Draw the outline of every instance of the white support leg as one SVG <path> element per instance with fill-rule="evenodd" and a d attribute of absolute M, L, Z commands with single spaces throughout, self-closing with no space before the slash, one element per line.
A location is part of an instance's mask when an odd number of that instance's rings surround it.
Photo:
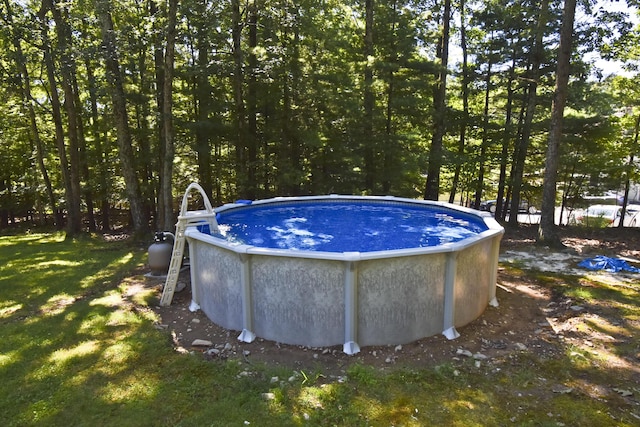
<path fill-rule="evenodd" d="M 459 333 L 455 330 L 455 286 L 457 267 L 457 258 L 458 252 L 451 252 L 446 255 L 446 258 L 444 292 L 444 314 L 443 325 L 444 329 L 442 333 L 447 339 L 451 340 L 460 337 Z"/>
<path fill-rule="evenodd" d="M 344 286 L 345 298 L 345 343 L 343 346 L 344 353 L 351 355 L 358 353 L 360 349 L 357 343 L 357 314 L 358 310 L 357 305 L 357 265 L 356 261 L 347 261 L 345 268 L 345 282 Z"/>

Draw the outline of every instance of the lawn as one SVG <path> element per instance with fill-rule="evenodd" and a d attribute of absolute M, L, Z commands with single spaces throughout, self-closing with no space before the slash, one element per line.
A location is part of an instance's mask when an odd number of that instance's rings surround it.
<path fill-rule="evenodd" d="M 128 279 L 143 274 L 147 250 L 123 241 L 104 241 L 100 236 L 67 241 L 61 233 L 31 233 L 0 236 L 0 384 L 0 426 L 64 426 L 68 425 L 107 426 L 296 426 L 300 425 L 353 426 L 526 426 L 640 426 L 638 359 L 640 355 L 638 285 L 616 287 L 596 280 L 544 275 L 512 267 L 507 270 L 510 284 L 525 279 L 558 300 L 570 298 L 575 304 L 591 307 L 597 316 L 586 318 L 575 327 L 599 331 L 588 343 L 560 341 L 548 343 L 556 350 L 546 356 L 535 352 L 513 351 L 487 362 L 455 357 L 429 364 L 398 364 L 388 370 L 355 361 L 345 367 L 345 376 L 328 376 L 320 363 L 313 371 L 266 363 L 250 363 L 240 358 L 207 360 L 200 351 L 176 352 L 170 329 L 157 328 L 158 316 L 152 309 L 159 299 L 155 288 L 131 295 L 128 291 Z"/>

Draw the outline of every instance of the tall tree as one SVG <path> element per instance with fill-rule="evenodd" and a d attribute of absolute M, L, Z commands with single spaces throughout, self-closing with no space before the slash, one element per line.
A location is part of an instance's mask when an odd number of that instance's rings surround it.
<path fill-rule="evenodd" d="M 80 226 L 81 222 L 79 204 L 79 193 L 74 193 L 74 186 L 71 175 L 69 162 L 65 140 L 65 135 L 63 122 L 62 105 L 59 95 L 58 84 L 56 78 L 57 71 L 52 53 L 47 15 L 48 9 L 44 3 L 38 13 L 39 22 L 42 41 L 42 50 L 47 79 L 49 86 L 49 94 L 51 105 L 51 112 L 53 119 L 55 131 L 55 139 L 59 158 L 61 175 L 64 184 L 65 196 L 65 203 L 67 210 L 67 231 L 70 238 L 80 232 Z"/>
<path fill-rule="evenodd" d="M 135 238 L 142 239 L 149 232 L 148 218 L 145 211 L 135 167 L 134 157 L 126 103 L 126 97 L 121 73 L 114 28 L 110 10 L 111 6 L 110 0 L 95 0 L 95 8 L 97 16 L 100 21 L 107 75 L 110 88 L 114 119 L 117 132 L 117 140 L 119 151 L 119 156 L 131 213 Z"/>
<path fill-rule="evenodd" d="M 457 151 L 458 159 L 455 166 L 455 170 L 452 182 L 449 199 L 449 203 L 454 203 L 456 193 L 459 183 L 462 164 L 465 154 L 467 132 L 467 128 L 469 119 L 470 71 L 468 61 L 467 30 L 466 13 L 466 0 L 460 0 L 459 8 L 460 22 L 460 45 L 462 56 L 462 77 L 461 81 L 462 109 L 462 116 L 460 122 L 460 127 Z"/>
<path fill-rule="evenodd" d="M 443 155 L 443 141 L 446 129 L 446 111 L 447 107 L 446 102 L 448 65 L 451 11 L 451 0 L 444 0 L 444 6 L 442 14 L 442 27 L 437 49 L 437 56 L 440 60 L 437 82 L 434 89 L 434 126 L 429 155 L 429 161 L 426 181 L 424 193 L 424 198 L 428 200 L 438 200 L 440 187 L 440 170 L 442 165 Z"/>
<path fill-rule="evenodd" d="M 376 145 L 374 135 L 374 113 L 375 101 L 373 87 L 373 82 L 374 76 L 373 69 L 375 57 L 374 46 L 374 0 L 365 0 L 365 23 L 364 46 L 364 74 L 363 131 L 364 153 L 365 190 L 369 192 L 374 192 L 376 171 L 375 164 Z"/>
<path fill-rule="evenodd" d="M 162 112 L 163 136 L 160 162 L 161 170 L 159 177 L 160 186 L 159 197 L 159 226 L 164 230 L 172 230 L 174 226 L 173 201 L 172 193 L 173 167 L 175 152 L 175 146 L 174 139 L 175 135 L 173 113 L 173 87 L 176 28 L 178 0 L 168 0 L 168 17 L 166 27 L 166 35 L 164 55 L 164 76 L 162 96 Z"/>
<path fill-rule="evenodd" d="M 246 86 L 247 90 L 246 103 L 247 120 L 246 145 L 245 156 L 246 154 L 246 168 L 243 173 L 246 178 L 244 179 L 245 197 L 252 199 L 257 198 L 257 176 L 258 154 L 258 83 L 257 73 L 259 73 L 258 66 L 258 60 L 256 52 L 258 45 L 258 32 L 259 8 L 256 1 L 247 2 L 248 49 L 248 72 Z"/>
<path fill-rule="evenodd" d="M 39 131 L 32 93 L 31 86 L 31 78 L 27 66 L 27 59 L 22 48 L 22 38 L 16 22 L 14 22 L 14 15 L 13 10 L 8 0 L 4 0 L 6 10 L 5 23 L 12 33 L 11 36 L 11 41 L 15 50 L 16 64 L 18 67 L 22 100 L 22 105 L 25 111 L 29 121 L 30 138 L 34 147 L 34 153 L 37 165 L 43 179 L 46 191 L 52 211 L 56 217 L 56 224 L 60 229 L 62 225 L 61 211 L 59 211 L 51 180 L 47 169 L 44 162 L 44 151 L 42 139 Z"/>
<path fill-rule="evenodd" d="M 506 182 L 506 172 L 508 161 L 510 143 L 512 136 L 512 120 L 514 97 L 514 83 L 516 76 L 516 50 L 514 46 L 512 53 L 512 62 L 509 71 L 509 75 L 507 85 L 507 100 L 505 108 L 505 120 L 502 135 L 502 149 L 500 159 L 500 168 L 499 177 L 495 216 L 496 219 L 501 219 L 504 207 L 504 203 Z"/>
<path fill-rule="evenodd" d="M 568 91 L 573 32 L 576 4 L 576 0 L 565 0 L 560 37 L 560 44 L 558 50 L 558 56 L 555 87 L 552 107 L 551 124 L 546 155 L 541 216 L 537 239 L 538 243 L 553 246 L 561 245 L 555 222 L 556 186 L 560 141 L 561 143 L 564 112 Z"/>
<path fill-rule="evenodd" d="M 549 17 L 549 4 L 548 0 L 541 0 L 536 28 L 534 33 L 533 42 L 533 48 L 531 52 L 530 68 L 527 80 L 527 97 L 524 120 L 518 143 L 515 148 L 514 160 L 511 178 L 511 212 L 515 213 L 518 212 L 520 204 L 520 194 L 523 180 L 524 168 L 531 137 L 534 116 L 537 104 L 537 93 L 541 72 L 541 66 L 543 61 L 544 51 L 544 40 L 545 30 Z M 513 227 L 517 227 L 518 223 L 517 218 L 517 214 L 509 216 L 509 224 Z"/>
<path fill-rule="evenodd" d="M 246 191 L 248 184 L 246 176 L 247 166 L 247 130 L 244 82 L 244 54 L 242 46 L 242 31 L 244 27 L 243 18 L 244 13 L 241 9 L 240 4 L 240 0 L 231 0 L 232 14 L 232 42 L 233 72 L 231 77 L 232 81 L 234 99 L 235 155 L 235 164 L 237 195 L 241 197 L 246 197 Z"/>
<path fill-rule="evenodd" d="M 58 51 L 60 55 L 60 67 L 58 71 L 60 75 L 64 96 L 63 106 L 66 111 L 68 145 L 69 161 L 70 199 L 66 205 L 69 210 L 68 215 L 67 233 L 72 236 L 80 233 L 82 229 L 80 175 L 81 164 L 80 155 L 80 136 L 81 120 L 79 108 L 76 104 L 76 94 L 74 90 L 75 74 L 75 61 L 72 55 L 73 50 L 71 29 L 68 20 L 68 13 L 66 7 L 51 0 L 43 0 L 43 10 L 50 11 L 54 19 L 57 36 Z"/>
<path fill-rule="evenodd" d="M 100 202 L 100 221 L 102 230 L 107 231 L 111 230 L 109 210 L 109 192 L 108 179 L 107 156 L 107 138 L 104 137 L 100 129 L 98 103 L 97 84 L 94 72 L 94 66 L 92 63 L 91 58 L 87 57 L 85 61 L 86 74 L 92 123 L 91 128 L 96 156 L 97 184 L 97 196 Z"/>
<path fill-rule="evenodd" d="M 483 125 L 481 147 L 475 195 L 473 208 L 479 209 L 484 188 L 484 181 L 487 153 L 489 141 L 489 118 L 490 98 L 493 58 L 490 52 L 485 79 L 485 95 L 483 113 Z"/>

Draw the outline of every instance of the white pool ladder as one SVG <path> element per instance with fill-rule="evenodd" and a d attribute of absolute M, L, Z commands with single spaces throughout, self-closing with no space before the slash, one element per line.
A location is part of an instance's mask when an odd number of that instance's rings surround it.
<path fill-rule="evenodd" d="M 206 194 L 202 187 L 196 183 L 191 183 L 187 188 L 183 197 L 179 216 L 176 225 L 176 230 L 171 259 L 167 276 L 159 306 L 170 306 L 175 290 L 183 259 L 185 243 L 185 232 L 188 227 L 208 224 L 211 233 L 218 233 L 219 231 L 216 215 Z M 188 197 L 190 192 L 195 189 L 200 193 L 203 199 L 205 210 L 188 211 Z"/>

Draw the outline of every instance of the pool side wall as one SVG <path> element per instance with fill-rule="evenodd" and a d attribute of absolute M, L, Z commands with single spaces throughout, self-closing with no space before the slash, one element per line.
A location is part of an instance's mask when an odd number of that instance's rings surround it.
<path fill-rule="evenodd" d="M 213 322 L 225 328 L 238 331 L 247 330 L 262 338 L 282 343 L 315 347 L 336 345 L 354 342 L 361 346 L 403 344 L 440 333 L 450 328 L 461 327 L 476 319 L 495 298 L 495 289 L 498 253 L 502 230 L 495 227 L 477 237 L 444 247 L 426 248 L 388 253 L 355 253 L 337 254 L 270 250 L 241 245 L 232 247 L 223 240 L 199 232 L 194 227 L 186 231 L 191 259 L 192 294 L 195 302 Z"/>

